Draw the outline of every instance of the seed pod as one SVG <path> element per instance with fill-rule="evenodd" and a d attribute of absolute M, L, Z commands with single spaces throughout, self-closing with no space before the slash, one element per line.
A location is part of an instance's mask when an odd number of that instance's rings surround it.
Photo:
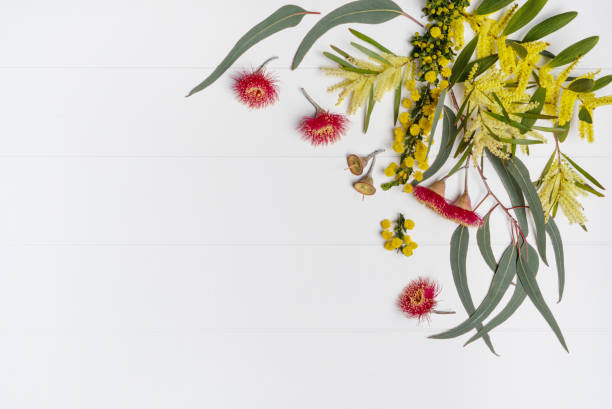
<path fill-rule="evenodd" d="M 373 196 L 376 192 L 376 188 L 375 188 L 372 176 L 373 171 L 376 161 L 376 156 L 373 156 L 372 164 L 367 174 L 353 185 L 354 189 L 356 190 L 365 196 Z"/>
<path fill-rule="evenodd" d="M 349 169 L 354 175 L 358 176 L 362 175 L 369 161 L 378 154 L 384 152 L 384 150 L 378 150 L 373 152 L 367 156 L 360 156 L 353 154 L 347 155 L 347 162 Z"/>

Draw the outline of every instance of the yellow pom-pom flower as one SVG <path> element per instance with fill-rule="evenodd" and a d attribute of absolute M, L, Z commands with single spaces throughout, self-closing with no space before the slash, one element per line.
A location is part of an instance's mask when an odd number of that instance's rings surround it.
<path fill-rule="evenodd" d="M 409 257 L 413 255 L 413 251 L 407 246 L 406 246 L 402 248 L 402 253 L 407 257 Z"/>
<path fill-rule="evenodd" d="M 424 170 L 422 171 L 427 171 L 429 169 L 430 165 L 426 162 L 419 162 L 419 166 L 418 164 L 419 169 Z"/>
<path fill-rule="evenodd" d="M 407 219 L 404 223 L 404 228 L 408 230 L 412 230 L 415 226 L 415 222 L 413 220 Z"/>
<path fill-rule="evenodd" d="M 394 249 L 393 245 L 391 241 L 387 241 L 386 243 L 385 241 L 384 248 L 389 251 L 393 251 Z"/>
<path fill-rule="evenodd" d="M 403 243 L 402 239 L 396 237 L 391 240 L 391 244 L 395 250 L 401 247 Z"/>
<path fill-rule="evenodd" d="M 415 172 L 413 176 L 415 180 L 420 181 L 422 181 L 423 177 L 423 176 L 422 172 L 418 171 L 416 172 Z"/>
<path fill-rule="evenodd" d="M 393 233 L 387 230 L 383 230 L 381 234 L 383 238 L 383 239 L 387 241 L 392 239 L 393 235 Z"/>
<path fill-rule="evenodd" d="M 404 112 L 399 115 L 399 121 L 403 124 L 407 124 L 410 120 L 410 115 L 408 112 Z"/>
<path fill-rule="evenodd" d="M 414 102 L 419 101 L 421 97 L 419 91 L 416 89 L 415 89 L 411 91 L 410 97 Z"/>
<path fill-rule="evenodd" d="M 387 219 L 385 219 L 381 221 L 381 227 L 384 229 L 389 229 L 391 226 L 391 221 Z"/>
<path fill-rule="evenodd" d="M 442 76 L 446 77 L 447 78 L 451 76 L 452 72 L 452 70 L 448 67 L 444 67 L 441 71 Z"/>
<path fill-rule="evenodd" d="M 405 148 L 403 144 L 400 142 L 395 142 L 392 146 L 392 148 L 395 152 L 400 154 L 405 152 Z"/>
<path fill-rule="evenodd" d="M 428 71 L 425 75 L 425 80 L 430 83 L 434 83 L 437 79 L 437 75 L 435 71 Z"/>
<path fill-rule="evenodd" d="M 402 127 L 398 127 L 394 129 L 394 135 L 396 138 L 400 138 L 405 136 L 405 131 Z"/>
<path fill-rule="evenodd" d="M 415 163 L 415 161 L 413 157 L 407 157 L 403 162 L 404 167 L 411 168 L 413 168 Z"/>
<path fill-rule="evenodd" d="M 418 248 L 418 244 L 415 242 L 409 242 L 407 246 L 412 250 L 416 250 Z"/>
<path fill-rule="evenodd" d="M 403 239 L 405 244 L 407 245 L 412 242 L 412 240 L 410 236 L 408 235 L 404 235 Z"/>
<path fill-rule="evenodd" d="M 385 176 L 390 177 L 392 177 L 396 172 L 398 168 L 398 166 L 397 164 L 393 162 L 384 170 Z M 384 227 L 383 225 L 383 228 L 387 228 L 389 227 Z M 390 221 L 389 224 L 390 226 Z"/>
<path fill-rule="evenodd" d="M 411 184 L 406 184 L 403 189 L 405 193 L 412 194 L 414 189 L 413 185 Z"/>
<path fill-rule="evenodd" d="M 443 67 L 447 67 L 448 66 L 450 62 L 446 57 L 442 56 L 438 59 L 438 61 L 439 65 Z"/>
<path fill-rule="evenodd" d="M 420 126 L 417 124 L 413 124 L 410 128 L 410 134 L 413 136 L 417 136 L 420 134 L 421 130 Z"/>
<path fill-rule="evenodd" d="M 439 85 L 439 88 L 443 90 L 444 89 L 448 88 L 449 84 L 450 83 L 446 80 L 442 80 Z"/>
<path fill-rule="evenodd" d="M 436 26 L 435 26 L 431 28 L 430 33 L 432 37 L 437 38 L 441 37 L 442 33 L 440 28 Z"/>

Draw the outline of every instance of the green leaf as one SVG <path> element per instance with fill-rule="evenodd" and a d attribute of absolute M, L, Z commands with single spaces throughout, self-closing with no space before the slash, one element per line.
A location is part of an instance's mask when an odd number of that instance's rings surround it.
<path fill-rule="evenodd" d="M 536 185 L 539 188 L 546 174 L 547 174 L 551 167 L 553 162 L 557 155 L 556 156 L 557 152 L 556 150 L 552 152 L 552 153 L 544 168 Z"/>
<path fill-rule="evenodd" d="M 596 80 L 594 86 L 591 90 L 591 92 L 594 92 L 603 88 L 610 84 L 612 81 L 612 75 L 607 75 Z"/>
<path fill-rule="evenodd" d="M 484 0 L 476 10 L 475 14 L 480 15 L 485 15 L 493 13 L 505 7 L 509 4 L 515 0 Z"/>
<path fill-rule="evenodd" d="M 595 190 L 594 188 L 587 184 L 583 184 L 578 182 L 574 182 L 577 187 L 583 190 L 596 196 L 601 198 L 605 197 L 605 195 Z"/>
<path fill-rule="evenodd" d="M 499 137 L 495 138 L 501 142 L 513 145 L 528 145 L 543 144 L 544 142 L 540 140 L 520 139 L 511 139 Z"/>
<path fill-rule="evenodd" d="M 381 51 L 388 54 L 395 55 L 394 53 L 370 37 L 366 35 L 361 33 L 358 31 L 351 28 L 349 28 L 349 31 L 358 38 L 372 45 L 377 48 Z"/>
<path fill-rule="evenodd" d="M 503 35 L 509 35 L 517 31 L 532 21 L 539 13 L 546 4 L 548 0 L 529 0 L 521 7 L 520 7 L 510 20 L 503 33 Z"/>
<path fill-rule="evenodd" d="M 503 104 L 495 92 L 493 92 L 493 96 L 494 100 L 500 107 L 505 118 L 509 120 L 510 119 L 507 111 Z"/>
<path fill-rule="evenodd" d="M 467 227 L 459 225 L 452 236 L 450 246 L 450 263 L 454 282 L 461 302 L 469 316 L 475 312 L 475 307 L 471 296 L 469 290 L 467 282 L 466 263 L 469 240 L 469 231 Z M 486 334 L 482 337 L 493 354 L 497 355 L 494 349 L 489 336 Z M 479 330 L 483 327 L 479 324 L 475 327 Z"/>
<path fill-rule="evenodd" d="M 552 329 L 559 340 L 564 349 L 569 352 L 565 341 L 561 331 L 552 313 L 545 302 L 536 280 L 535 277 L 535 273 L 528 268 L 523 268 L 519 267 L 517 271 L 520 282 L 523 288 L 533 303 Z M 525 263 L 523 256 L 521 257 L 522 263 Z"/>
<path fill-rule="evenodd" d="M 488 333 L 506 321 L 516 312 L 527 296 L 519 280 L 518 281 L 513 295 L 504 309 L 496 316 L 492 319 L 475 335 L 466 342 L 465 346 L 475 341 Z M 528 248 L 524 243 L 521 249 L 521 255 L 517 261 L 517 269 L 527 269 L 535 275 L 537 274 L 539 267 L 539 260 L 536 249 L 529 245 Z M 528 258 L 527 262 L 524 261 Z"/>
<path fill-rule="evenodd" d="M 338 64 L 342 67 L 347 68 L 358 68 L 353 65 L 339 57 L 331 53 L 327 52 L 323 52 L 324 56 L 332 61 L 336 62 Z"/>
<path fill-rule="evenodd" d="M 539 115 L 543 109 L 546 97 L 546 88 L 539 87 L 534 93 L 531 98 L 530 102 L 535 102 L 539 105 L 529 111 L 525 114 Z M 529 117 L 523 117 L 521 124 L 526 127 L 530 128 L 535 125 L 537 119 L 527 118 Z M 522 135 L 528 132 L 521 130 Z"/>
<path fill-rule="evenodd" d="M 226 57 L 204 81 L 191 90 L 187 96 L 190 96 L 204 89 L 216 81 L 224 72 L 228 70 L 237 59 L 249 49 L 256 44 L 266 38 L 282 30 L 298 25 L 306 14 L 315 14 L 295 5 L 286 5 L 281 8 L 247 32 L 235 45 Z"/>
<path fill-rule="evenodd" d="M 568 122 L 564 125 L 560 127 L 557 122 L 557 126 L 562 129 L 562 131 L 556 132 L 554 132 L 555 137 L 561 142 L 564 142 L 569 134 L 570 126 L 570 122 Z"/>
<path fill-rule="evenodd" d="M 357 43 L 353 42 L 349 43 L 354 47 L 360 51 L 373 59 L 377 60 L 382 63 L 387 65 L 389 66 L 393 65 L 389 61 L 379 54 Z"/>
<path fill-rule="evenodd" d="M 602 184 L 598 181 L 591 175 L 585 170 L 581 167 L 569 157 L 567 155 L 563 154 L 562 153 L 563 156 L 574 168 L 576 170 L 580 173 L 591 182 L 604 191 L 605 189 Z"/>
<path fill-rule="evenodd" d="M 402 10 L 397 4 L 390 0 L 358 0 L 346 4 L 329 13 L 315 24 L 312 29 L 308 32 L 299 46 L 292 63 L 292 69 L 296 69 L 317 40 L 328 31 L 333 28 L 340 25 L 353 23 L 374 24 L 378 24 L 386 22 L 402 14 Z"/>
<path fill-rule="evenodd" d="M 499 58 L 497 54 L 493 54 L 471 62 L 468 65 L 461 76 L 458 82 L 465 82 L 468 78 L 475 64 L 478 64 L 478 67 L 475 73 L 473 79 L 477 78 L 497 62 Z"/>
<path fill-rule="evenodd" d="M 462 77 L 468 66 L 468 64 L 476 48 L 478 41 L 478 36 L 476 36 L 466 45 L 456 59 L 452 71 L 451 76 L 449 79 L 449 89 Z"/>
<path fill-rule="evenodd" d="M 553 68 L 562 66 L 573 62 L 577 59 L 583 56 L 588 53 L 591 49 L 595 47 L 599 40 L 599 36 L 593 36 L 580 41 L 566 48 L 547 64 Z"/>
<path fill-rule="evenodd" d="M 485 261 L 494 273 L 497 270 L 498 264 L 493 253 L 491 244 L 490 231 L 490 214 L 485 217 L 485 218 L 482 226 L 478 229 L 477 234 L 477 243 L 482 256 Z"/>
<path fill-rule="evenodd" d="M 426 158 L 428 158 L 434 138 L 438 123 L 443 110 L 446 96 L 447 92 L 447 89 L 444 89 L 440 95 L 439 98 L 434 115 L 432 123 L 432 128 L 429 135 L 430 135 L 429 140 L 428 146 L 426 154 Z"/>
<path fill-rule="evenodd" d="M 401 102 L 402 90 L 402 86 L 404 78 L 405 72 L 404 72 L 400 81 L 395 91 L 394 100 L 394 125 L 396 125 L 399 117 L 400 106 Z"/>
<path fill-rule="evenodd" d="M 468 332 L 478 324 L 482 323 L 493 311 L 500 302 L 510 285 L 513 279 L 516 275 L 517 257 L 517 248 L 515 244 L 511 244 L 504 253 L 501 259 L 498 267 L 493 277 L 489 290 L 487 294 L 479 306 L 469 317 L 469 318 L 457 326 L 442 333 L 430 336 L 431 339 L 448 339 L 460 336 Z"/>
<path fill-rule="evenodd" d="M 457 120 L 460 120 L 462 115 L 466 108 L 468 103 L 471 96 L 474 91 L 474 89 L 472 89 L 469 94 L 466 95 L 468 96 L 465 96 L 461 106 L 456 115 Z"/>
<path fill-rule="evenodd" d="M 564 250 L 561 236 L 557 226 L 553 218 L 550 218 L 547 224 L 546 229 L 548 234 L 551 239 L 554 251 L 558 275 L 559 298 L 559 302 L 561 302 L 563 295 L 565 283 L 565 273 Z"/>
<path fill-rule="evenodd" d="M 368 102 L 368 106 L 366 111 L 366 115 L 364 123 L 364 133 L 367 133 L 369 126 L 372 113 L 375 104 L 374 95 L 374 84 L 372 84 L 370 90 Z"/>
<path fill-rule="evenodd" d="M 548 265 L 546 254 L 546 239 L 545 216 L 540 199 L 534 185 L 531 180 L 528 170 L 521 160 L 515 157 L 508 161 L 508 167 L 512 176 L 520 187 L 529 205 L 529 208 L 534 220 L 536 228 L 536 240 L 537 246 L 540 256 L 545 264 Z"/>
<path fill-rule="evenodd" d="M 592 124 L 593 122 L 592 116 L 588 110 L 583 106 L 582 106 L 579 112 L 579 120 L 587 123 Z"/>
<path fill-rule="evenodd" d="M 517 217 L 518 224 L 526 237 L 528 236 L 529 230 L 526 214 L 524 197 L 520 188 L 501 159 L 493 155 L 488 151 L 486 151 L 488 159 L 492 164 L 495 170 L 503 184 L 509 196 L 512 206 L 515 207 L 514 211 Z"/>
<path fill-rule="evenodd" d="M 590 92 L 593 88 L 596 82 L 592 79 L 586 78 L 582 78 L 576 80 L 570 84 L 568 88 L 569 90 L 574 92 L 581 93 Z"/>
<path fill-rule="evenodd" d="M 442 140 L 440 145 L 440 149 L 436 158 L 427 171 L 423 172 L 423 177 L 420 182 L 414 181 L 411 183 L 414 185 L 421 183 L 436 174 L 446 162 L 452 150 L 452 144 L 449 143 L 455 135 L 456 129 L 454 125 L 455 116 L 452 110 L 448 107 L 444 107 L 443 129 L 442 136 Z M 430 135 L 433 135 L 433 131 Z"/>
<path fill-rule="evenodd" d="M 559 14 L 549 18 L 534 26 L 525 36 L 521 42 L 531 42 L 536 41 L 560 29 L 571 22 L 577 15 L 577 12 L 567 12 L 565 13 Z"/>
<path fill-rule="evenodd" d="M 448 177 L 449 177 L 457 172 L 465 162 L 471 150 L 471 143 L 468 149 L 466 149 L 466 150 L 460 159 L 455 165 L 449 172 L 447 176 Z"/>
<path fill-rule="evenodd" d="M 522 59 L 524 59 L 527 57 L 528 53 L 527 49 L 521 45 L 521 44 L 516 41 L 512 40 L 506 40 L 506 44 L 512 47 L 517 55 Z"/>
<path fill-rule="evenodd" d="M 526 112 L 524 113 L 512 113 L 512 115 L 518 116 L 522 118 L 539 120 L 538 119 L 550 120 L 554 120 L 558 118 L 557 116 L 547 115 L 534 113 Z"/>

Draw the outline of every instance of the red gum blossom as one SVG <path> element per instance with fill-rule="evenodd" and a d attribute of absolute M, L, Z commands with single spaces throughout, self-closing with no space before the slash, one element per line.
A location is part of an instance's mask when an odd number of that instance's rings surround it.
<path fill-rule="evenodd" d="M 449 204 L 444 197 L 435 192 L 431 189 L 419 186 L 415 186 L 413 193 L 415 198 L 438 213 L 445 218 L 468 227 L 480 227 L 484 221 L 473 211 L 467 210 L 454 204 Z"/>
<path fill-rule="evenodd" d="M 303 118 L 298 128 L 305 139 L 315 146 L 328 144 L 337 142 L 346 131 L 348 124 L 348 118 L 343 115 L 330 113 L 326 111 L 318 111 L 314 117 L 307 117 Z"/>

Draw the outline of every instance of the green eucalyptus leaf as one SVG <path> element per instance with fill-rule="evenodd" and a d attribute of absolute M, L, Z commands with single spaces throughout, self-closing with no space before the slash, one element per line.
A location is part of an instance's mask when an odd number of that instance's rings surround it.
<path fill-rule="evenodd" d="M 567 12 L 565 13 L 559 14 L 549 18 L 534 26 L 525 36 L 521 42 L 531 42 L 536 41 L 560 29 L 571 22 L 577 15 L 577 12 Z"/>
<path fill-rule="evenodd" d="M 535 273 L 528 268 L 520 268 L 519 266 L 517 272 L 521 285 L 535 306 L 550 326 L 565 350 L 569 352 L 565 341 L 561 331 L 552 313 L 546 303 L 543 297 L 540 289 L 537 283 Z M 522 256 L 521 258 L 522 262 L 525 262 Z"/>
<path fill-rule="evenodd" d="M 404 13 L 397 4 L 390 0 L 358 0 L 346 4 L 336 9 L 325 16 L 308 32 L 299 46 L 292 63 L 292 69 L 296 69 L 317 40 L 323 35 L 331 29 L 340 25 L 353 23 L 374 24 L 378 24 L 386 22 Z"/>
<path fill-rule="evenodd" d="M 574 92 L 581 93 L 590 92 L 593 88 L 595 84 L 595 80 L 588 78 L 582 78 L 574 81 L 570 84 L 568 88 L 569 90 Z"/>
<path fill-rule="evenodd" d="M 581 174 L 591 182 L 604 191 L 605 189 L 601 183 L 585 170 L 581 167 L 568 156 L 564 154 L 562 154 L 563 156 L 574 168 L 577 171 Z"/>
<path fill-rule="evenodd" d="M 526 237 L 528 236 L 529 230 L 526 214 L 524 197 L 519 186 L 511 175 L 507 166 L 506 167 L 501 159 L 493 155 L 488 151 L 486 151 L 488 158 L 503 184 L 509 196 L 512 206 L 515 207 L 514 211 L 517 217 L 518 224 Z"/>
<path fill-rule="evenodd" d="M 476 10 L 475 14 L 480 15 L 485 15 L 493 13 L 505 7 L 509 4 L 515 0 L 483 0 L 482 2 Z"/>
<path fill-rule="evenodd" d="M 517 10 L 508 23 L 502 35 L 509 35 L 519 30 L 526 25 L 532 21 L 539 13 L 546 4 L 548 0 L 528 0 L 524 5 Z"/>
<path fill-rule="evenodd" d="M 603 88 L 610 84 L 612 81 L 612 75 L 607 75 L 596 80 L 594 86 L 591 90 L 591 92 L 594 92 Z"/>
<path fill-rule="evenodd" d="M 449 79 L 450 89 L 461 78 L 467 69 L 470 60 L 476 48 L 478 41 L 478 36 L 476 36 L 466 45 L 456 59 L 453 67 L 451 75 Z"/>
<path fill-rule="evenodd" d="M 520 187 L 529 205 L 529 208 L 534 220 L 536 228 L 536 242 L 539 253 L 544 263 L 548 265 L 546 254 L 546 237 L 545 216 L 540 199 L 534 185 L 531 181 L 528 169 L 521 160 L 515 157 L 508 161 L 508 167 L 512 176 Z"/>
<path fill-rule="evenodd" d="M 554 68 L 569 64 L 588 53 L 591 49 L 595 47 L 599 40 L 599 36 L 593 36 L 580 41 L 568 47 L 561 52 L 547 64 Z"/>
<path fill-rule="evenodd" d="M 187 96 L 190 96 L 206 88 L 216 81 L 223 73 L 227 71 L 238 58 L 254 45 L 266 38 L 282 30 L 296 26 L 299 24 L 305 15 L 315 13 L 309 12 L 298 6 L 292 5 L 287 5 L 282 7 L 260 23 L 247 32 L 235 45 L 226 57 L 204 81 L 191 90 Z"/>
<path fill-rule="evenodd" d="M 358 38 L 372 45 L 377 48 L 381 51 L 388 54 L 395 55 L 392 51 L 383 46 L 375 40 L 368 36 L 358 31 L 351 28 L 349 28 L 349 31 Z"/>
<path fill-rule="evenodd" d="M 452 110 L 448 107 L 444 107 L 443 127 L 442 138 L 439 151 L 435 160 L 423 174 L 423 179 L 419 182 L 413 180 L 412 184 L 415 185 L 428 179 L 437 173 L 446 162 L 452 150 L 452 144 L 449 143 L 455 135 L 456 129 L 454 125 L 455 120 L 455 116 Z M 430 135 L 433 135 L 433 131 Z"/>
<path fill-rule="evenodd" d="M 448 339 L 460 336 L 468 332 L 487 318 L 501 301 L 516 274 L 517 258 L 517 248 L 515 244 L 511 244 L 503 254 L 498 267 L 493 277 L 489 290 L 487 294 L 477 309 L 471 314 L 467 320 L 455 327 L 442 333 L 430 336 L 431 339 Z"/>
<path fill-rule="evenodd" d="M 563 295 L 565 284 L 565 268 L 564 251 L 562 239 L 561 235 L 557 226 L 553 218 L 549 218 L 546 228 L 548 234 L 551 239 L 554 251 L 558 275 L 559 298 L 559 302 L 561 302 Z"/>
<path fill-rule="evenodd" d="M 497 315 L 487 323 L 484 326 L 480 331 L 466 342 L 466 346 L 482 337 L 506 321 L 516 312 L 527 296 L 520 282 L 518 280 L 513 294 L 505 308 Z M 524 243 L 521 249 L 521 254 L 517 261 L 517 269 L 527 269 L 535 275 L 537 274 L 539 267 L 539 260 L 536 249 L 531 246 L 526 246 Z"/>
<path fill-rule="evenodd" d="M 579 112 L 579 120 L 587 123 L 592 124 L 593 123 L 593 119 L 592 116 L 588 110 L 583 106 L 582 106 Z"/>
<path fill-rule="evenodd" d="M 477 234 L 477 243 L 482 256 L 485 261 L 494 273 L 497 270 L 498 264 L 493 253 L 491 244 L 490 231 L 490 214 L 485 217 L 482 226 L 478 229 Z"/>
<path fill-rule="evenodd" d="M 443 111 L 444 107 L 445 100 L 447 93 L 447 89 L 444 89 L 440 95 L 439 98 L 434 115 L 432 123 L 432 128 L 430 134 L 429 141 L 426 154 L 426 158 L 428 158 L 434 138 L 438 123 Z M 453 121 L 454 124 L 454 119 Z M 453 117 L 454 118 L 454 114 Z"/>
<path fill-rule="evenodd" d="M 459 225 L 452 236 L 450 246 L 450 263 L 454 282 L 461 302 L 469 316 L 473 314 L 476 310 L 467 284 L 467 275 L 466 268 L 467 252 L 469 244 L 469 231 L 467 227 Z M 489 336 L 486 334 L 482 337 L 493 354 L 497 355 L 492 344 Z M 475 325 L 478 330 L 482 329 L 482 324 Z"/>

